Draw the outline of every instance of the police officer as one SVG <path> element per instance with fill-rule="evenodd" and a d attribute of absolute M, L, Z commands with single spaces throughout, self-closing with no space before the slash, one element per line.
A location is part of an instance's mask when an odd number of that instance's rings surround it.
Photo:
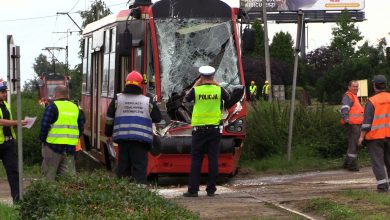
<path fill-rule="evenodd" d="M 161 113 L 155 102 L 149 97 L 142 95 L 142 89 L 143 77 L 138 71 L 132 71 L 127 76 L 124 91 L 116 95 L 110 104 L 107 111 L 105 135 L 108 137 L 108 142 L 111 142 L 111 137 L 114 142 L 118 143 L 118 158 L 117 177 L 133 177 L 136 183 L 147 184 L 147 168 L 148 160 L 147 153 L 152 143 L 153 138 L 152 123 L 157 123 L 161 121 Z"/>
<path fill-rule="evenodd" d="M 15 132 L 13 126 L 17 126 L 17 121 L 13 119 L 10 107 L 6 101 L 7 99 L 7 82 L 0 80 L 0 158 L 5 168 L 7 176 L 11 191 L 11 195 L 15 203 L 19 200 L 19 181 L 18 162 L 17 149 L 14 141 L 16 138 Z M 27 124 L 27 121 L 22 120 L 22 124 L 23 126 Z"/>
<path fill-rule="evenodd" d="M 365 107 L 364 118 L 359 139 L 360 146 L 365 139 L 371 161 L 372 169 L 377 181 L 377 192 L 387 192 L 389 187 L 389 182 L 387 177 L 390 177 L 390 126 L 389 128 L 390 120 L 390 93 L 386 92 L 387 86 L 387 80 L 384 75 L 375 75 L 373 81 L 373 87 L 375 92 L 374 96 L 370 97 L 368 102 Z"/>
<path fill-rule="evenodd" d="M 250 101 L 254 102 L 255 101 L 256 101 L 257 90 L 257 86 L 256 86 L 254 81 L 251 81 L 251 84 L 249 88 L 250 94 Z"/>
<path fill-rule="evenodd" d="M 41 123 L 40 140 L 43 142 L 42 153 L 43 160 L 42 165 L 42 172 L 48 180 L 53 181 L 59 175 L 69 174 L 74 176 L 75 172 L 75 159 L 74 161 L 75 148 L 78 143 L 79 137 L 83 132 L 85 119 L 83 115 L 76 104 L 69 100 L 68 89 L 65 85 L 60 85 L 55 88 L 54 101 L 49 104 L 45 109 Z"/>
<path fill-rule="evenodd" d="M 358 141 L 360 134 L 360 128 L 363 121 L 363 113 L 364 109 L 363 109 L 357 96 L 359 85 L 358 81 L 353 80 L 348 83 L 348 91 L 344 95 L 342 99 L 341 115 L 342 117 L 341 123 L 344 124 L 346 130 L 348 142 L 347 156 L 346 157 L 342 168 L 348 169 L 350 171 L 359 171 L 357 162 L 358 150 Z"/>
<path fill-rule="evenodd" d="M 203 66 L 199 68 L 200 77 L 196 82 L 193 87 L 183 99 L 188 102 L 194 101 L 191 124 L 193 128 L 192 137 L 191 160 L 191 167 L 189 179 L 188 191 L 182 194 L 185 197 L 197 197 L 198 195 L 201 174 L 201 170 L 204 154 L 208 154 L 208 178 L 206 190 L 208 196 L 214 196 L 216 189 L 216 182 L 218 175 L 218 159 L 220 151 L 221 130 L 220 132 L 221 110 L 223 104 L 222 100 L 225 102 L 229 100 L 229 94 L 214 81 L 215 68 L 209 66 Z"/>

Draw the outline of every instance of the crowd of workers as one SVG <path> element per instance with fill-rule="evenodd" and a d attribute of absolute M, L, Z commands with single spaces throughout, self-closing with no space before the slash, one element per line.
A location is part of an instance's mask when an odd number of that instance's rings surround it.
<path fill-rule="evenodd" d="M 390 93 L 387 92 L 387 80 L 385 76 L 381 75 L 375 75 L 372 81 L 375 94 L 369 98 L 364 109 L 360 103 L 357 94 L 359 87 L 358 81 L 354 80 L 350 81 L 348 85 L 348 90 L 344 95 L 342 99 L 342 105 L 341 110 L 342 122 L 345 126 L 348 142 L 348 147 L 346 156 L 343 167 L 351 171 L 360 171 L 357 163 L 358 149 L 364 145 L 367 146 L 371 161 L 372 169 L 377 181 L 377 192 L 387 192 L 389 188 L 389 182 L 388 178 L 390 173 Z"/>
<path fill-rule="evenodd" d="M 156 103 L 149 97 L 142 94 L 143 77 L 138 71 L 132 71 L 127 76 L 123 92 L 116 95 L 110 104 L 107 113 L 105 134 L 108 138 L 108 142 L 115 141 L 118 145 L 118 160 L 117 177 L 133 178 L 136 183 L 147 184 L 147 153 L 151 146 L 153 138 L 152 123 L 158 123 L 161 119 L 161 113 Z M 382 75 L 376 75 L 372 81 L 375 93 L 363 108 L 357 95 L 359 84 L 355 79 L 349 82 L 347 91 L 342 98 L 341 117 L 347 134 L 348 146 L 343 167 L 351 171 L 359 171 L 357 160 L 359 147 L 366 144 L 371 159 L 372 169 L 377 181 L 377 192 L 387 192 L 389 187 L 390 165 L 390 95 L 387 91 L 387 78 Z M 187 197 L 197 197 L 200 183 L 201 170 L 204 154 L 208 155 L 208 177 L 206 190 L 208 196 L 214 196 L 217 189 L 216 182 L 218 175 L 218 160 L 221 136 L 221 119 L 223 104 L 229 100 L 229 93 L 214 80 L 215 69 L 210 66 L 203 66 L 198 69 L 200 76 L 184 98 L 184 102 L 194 102 L 191 123 L 193 128 L 192 135 L 191 162 L 188 189 L 182 196 Z M 75 174 L 75 156 L 76 146 L 80 144 L 79 138 L 83 131 L 85 119 L 83 113 L 76 104 L 69 100 L 68 88 L 64 86 L 57 86 L 55 90 L 54 99 L 45 109 L 41 124 L 40 139 L 42 143 L 42 172 L 48 180 L 54 181 L 58 175 Z M 13 119 L 10 108 L 7 102 L 7 83 L 0 80 L 0 157 L 5 168 L 14 202 L 19 201 L 19 180 L 16 148 L 15 143 L 16 136 L 13 127 L 17 125 L 17 121 Z M 252 80 L 249 90 L 250 101 L 256 101 L 257 87 Z M 267 100 L 269 93 L 269 86 L 266 80 L 262 90 L 263 98 Z M 26 125 L 28 121 L 22 120 L 21 125 Z"/>

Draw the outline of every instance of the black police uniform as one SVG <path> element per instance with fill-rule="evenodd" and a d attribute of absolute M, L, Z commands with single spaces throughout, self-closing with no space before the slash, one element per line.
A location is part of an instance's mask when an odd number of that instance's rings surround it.
<path fill-rule="evenodd" d="M 221 134 L 220 129 L 218 125 L 207 125 L 205 126 L 200 126 L 194 127 L 192 134 L 191 162 L 191 167 L 188 188 L 188 192 L 183 194 L 184 196 L 189 197 L 194 197 L 198 195 L 199 188 L 201 175 L 201 170 L 204 154 L 208 154 L 208 177 L 206 190 L 208 196 L 213 196 L 216 190 L 216 182 L 218 175 L 218 159 L 220 151 L 220 146 Z M 185 101 L 190 102 L 195 100 L 195 90 L 194 88 L 184 97 Z M 222 100 L 226 102 L 229 100 L 229 95 L 225 89 L 221 88 L 221 108 L 222 106 Z"/>
<path fill-rule="evenodd" d="M 3 144 L 0 144 L 0 158 L 2 161 L 5 168 L 8 180 L 11 190 L 11 194 L 14 202 L 19 201 L 19 181 L 18 162 L 17 149 L 14 140 L 12 136 L 11 129 L 9 126 L 3 126 L 4 142 Z M 0 108 L 3 115 L 3 119 L 10 120 L 10 113 L 3 102 L 0 102 Z"/>

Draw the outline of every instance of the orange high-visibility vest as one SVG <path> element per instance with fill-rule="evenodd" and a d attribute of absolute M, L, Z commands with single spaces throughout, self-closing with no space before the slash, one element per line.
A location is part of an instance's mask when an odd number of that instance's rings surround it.
<path fill-rule="evenodd" d="M 375 110 L 374 111 L 374 116 L 370 131 L 368 131 L 365 137 L 366 140 L 370 140 L 383 139 L 389 137 L 390 137 L 390 93 L 386 92 L 381 92 L 369 98 L 370 102 L 373 104 Z"/>
<path fill-rule="evenodd" d="M 347 95 L 352 100 L 353 104 L 350 109 L 349 112 L 349 124 L 362 124 L 364 116 L 364 108 L 362 107 L 358 98 L 357 95 L 354 94 L 348 91 L 344 94 Z M 342 124 L 346 123 L 345 122 L 343 118 L 342 120 Z"/>

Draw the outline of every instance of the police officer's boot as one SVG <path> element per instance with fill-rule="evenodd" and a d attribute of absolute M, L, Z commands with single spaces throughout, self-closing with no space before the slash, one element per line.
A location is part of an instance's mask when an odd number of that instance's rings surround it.
<path fill-rule="evenodd" d="M 350 158 L 350 161 L 348 165 L 348 170 L 351 171 L 359 171 L 359 166 L 358 166 L 356 158 Z"/>

